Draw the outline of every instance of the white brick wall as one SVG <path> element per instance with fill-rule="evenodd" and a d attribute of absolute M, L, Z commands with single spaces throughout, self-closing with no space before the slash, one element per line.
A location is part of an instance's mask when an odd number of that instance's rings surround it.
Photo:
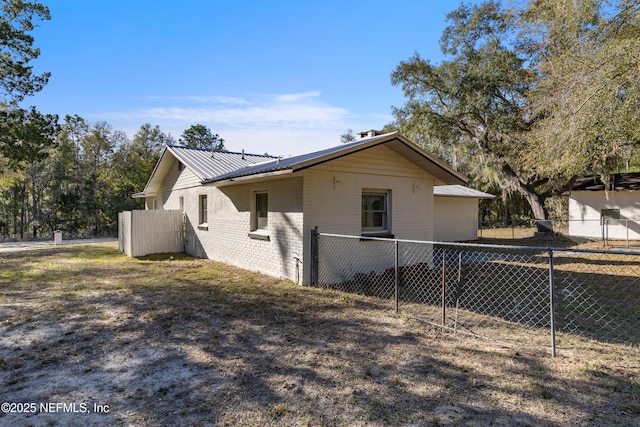
<path fill-rule="evenodd" d="M 196 186 L 186 170 L 178 172 L 168 174 L 162 186 L 163 193 L 159 198 L 164 209 L 180 209 L 179 197 L 183 197 L 186 216 L 187 252 L 195 256 L 204 257 L 231 264 L 243 268 L 308 284 L 310 277 L 310 236 L 312 227 L 317 226 L 323 232 L 360 235 L 361 231 L 361 198 L 363 189 L 383 189 L 391 191 L 391 232 L 400 239 L 433 240 L 433 188 L 436 178 L 387 147 L 380 146 L 315 166 L 289 176 L 230 184 L 218 188 L 214 185 Z M 267 191 L 269 195 L 268 241 L 250 238 L 252 200 L 256 191 Z M 208 195 L 208 228 L 198 228 L 198 198 L 204 194 Z M 297 262 L 296 258 L 303 259 L 305 268 Z"/>
<path fill-rule="evenodd" d="M 297 266 L 296 258 L 302 259 L 302 177 L 292 177 L 276 180 L 247 184 L 228 185 L 220 188 L 211 185 L 185 189 L 165 193 L 163 209 L 177 209 L 179 205 L 179 197 L 184 197 L 184 205 L 187 221 L 187 237 L 186 252 L 195 256 L 212 259 L 250 270 L 296 281 L 302 271 L 302 265 Z M 252 200 L 256 191 L 267 191 L 269 195 L 268 231 L 269 241 L 250 238 Z M 199 196 L 205 194 L 208 198 L 208 227 L 198 227 Z"/>
<path fill-rule="evenodd" d="M 433 240 L 433 189 L 435 177 L 385 146 L 379 146 L 304 170 L 304 235 L 305 249 L 310 247 L 311 229 L 317 225 L 320 232 L 337 234 L 360 235 L 362 231 L 361 211 L 362 195 L 363 189 L 376 189 L 391 191 L 391 231 L 398 239 Z M 362 254 L 369 254 L 359 259 L 360 266 L 371 271 L 382 271 L 389 266 L 381 265 L 371 242 L 361 242 L 361 245 L 368 245 Z M 304 266 L 309 266 L 311 261 L 309 250 L 305 250 Z M 307 267 L 304 272 L 304 283 L 310 283 L 310 272 Z"/>

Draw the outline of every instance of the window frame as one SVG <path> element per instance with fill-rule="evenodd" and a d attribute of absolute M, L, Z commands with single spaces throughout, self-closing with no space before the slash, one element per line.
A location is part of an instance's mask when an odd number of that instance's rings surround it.
<path fill-rule="evenodd" d="M 600 210 L 601 220 L 601 224 L 604 224 L 606 219 L 608 225 L 620 225 L 620 208 L 603 208 Z"/>
<path fill-rule="evenodd" d="M 254 206 L 252 222 L 251 231 L 268 230 L 269 210 L 269 196 L 267 191 L 255 191 L 253 197 L 253 202 Z M 265 197 L 264 203 L 260 203 L 259 198 Z M 264 213 L 264 216 L 261 216 L 261 213 Z M 263 217 L 263 223 L 260 222 Z"/>
<path fill-rule="evenodd" d="M 198 198 L 198 227 L 208 227 L 208 194 L 200 194 Z"/>
<path fill-rule="evenodd" d="M 363 189 L 361 196 L 361 231 L 363 236 L 369 236 L 373 237 L 380 236 L 386 237 L 391 236 L 391 190 L 371 189 Z M 378 197 L 382 196 L 384 205 L 383 209 L 367 209 L 367 204 L 364 199 L 368 196 Z M 367 225 L 367 214 L 374 214 L 382 213 L 381 226 Z"/>
<path fill-rule="evenodd" d="M 251 212 L 249 238 L 257 240 L 270 241 L 269 224 L 269 192 L 265 190 L 259 190 L 252 193 L 251 204 Z M 258 199 L 263 197 L 267 197 L 265 203 L 260 203 Z M 265 216 L 260 216 L 262 206 L 264 209 Z M 261 218 L 264 218 L 265 223 L 261 224 Z"/>

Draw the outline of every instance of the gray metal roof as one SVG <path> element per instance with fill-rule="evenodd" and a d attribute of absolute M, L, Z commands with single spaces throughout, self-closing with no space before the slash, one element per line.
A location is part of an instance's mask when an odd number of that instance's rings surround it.
<path fill-rule="evenodd" d="M 383 144 L 435 176 L 443 184 L 466 184 L 467 178 L 432 156 L 397 132 L 393 132 L 322 150 L 307 154 L 286 158 L 277 158 L 270 156 L 198 149 L 179 146 L 166 146 L 143 192 L 135 195 L 135 197 L 144 197 L 157 193 L 164 177 L 172 163 L 167 155 L 169 153 L 195 174 L 202 183 L 229 182 L 239 179 L 255 178 L 266 174 L 291 173 Z"/>
<path fill-rule="evenodd" d="M 244 168 L 248 166 L 273 160 L 275 157 L 264 155 L 246 154 L 222 151 L 215 151 L 179 146 L 168 146 L 167 150 L 173 154 L 176 158 L 192 171 L 203 181 L 214 179 L 218 177 Z"/>
<path fill-rule="evenodd" d="M 496 196 L 477 190 L 473 189 L 460 185 L 443 185 L 439 186 L 434 186 L 434 196 L 461 197 L 468 198 L 472 198 L 491 199 L 496 197 Z"/>
<path fill-rule="evenodd" d="M 430 172 L 439 179 L 446 183 L 467 183 L 467 178 L 432 156 L 396 132 L 392 132 L 370 138 L 363 139 L 350 143 L 310 153 L 282 159 L 278 158 L 258 164 L 248 166 L 205 180 L 209 182 L 216 182 L 287 170 L 293 172 L 379 145 L 384 144 L 401 155 L 409 159 Z"/>

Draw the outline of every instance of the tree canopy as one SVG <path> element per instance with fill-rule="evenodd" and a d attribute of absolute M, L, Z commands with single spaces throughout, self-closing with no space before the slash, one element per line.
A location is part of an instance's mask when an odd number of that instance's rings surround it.
<path fill-rule="evenodd" d="M 47 7 L 35 1 L 15 0 L 0 0 L 0 106 L 14 105 L 23 100 L 25 96 L 31 95 L 41 90 L 48 81 L 51 73 L 34 74 L 32 67 L 29 63 L 40 55 L 40 50 L 34 46 L 34 37 L 30 34 L 34 29 L 39 21 L 50 20 L 50 13 Z"/>
<path fill-rule="evenodd" d="M 30 62 L 40 56 L 40 50 L 34 46 L 34 39 L 30 32 L 35 28 L 37 21 L 50 19 L 49 9 L 40 3 L 21 0 L 0 0 L 0 163 L 6 163 L 9 168 L 14 170 L 43 159 L 48 155 L 48 148 L 55 146 L 55 139 L 58 129 L 58 117 L 54 115 L 40 114 L 34 106 L 27 110 L 19 108 L 19 104 L 24 98 L 41 90 L 48 81 L 50 73 L 34 74 Z"/>
<path fill-rule="evenodd" d="M 545 218 L 544 202 L 546 198 L 565 191 L 576 177 L 595 171 L 607 174 L 629 156 L 639 140 L 638 123 L 638 57 L 640 53 L 639 0 L 623 0 L 605 3 L 596 0 L 565 1 L 553 2 L 529 2 L 523 7 L 507 7 L 494 0 L 471 6 L 463 4 L 447 16 L 448 25 L 442 34 L 441 47 L 446 59 L 437 65 L 417 54 L 399 64 L 391 75 L 392 84 L 402 87 L 407 100 L 404 106 L 394 109 L 396 124 L 402 132 L 473 177 L 476 182 L 494 182 L 505 192 L 518 192 L 528 201 L 535 218 Z"/>
<path fill-rule="evenodd" d="M 225 150 L 224 141 L 217 133 L 213 133 L 207 126 L 201 124 L 197 124 L 190 127 L 184 131 L 179 141 L 183 145 L 187 147 L 211 150 Z"/>

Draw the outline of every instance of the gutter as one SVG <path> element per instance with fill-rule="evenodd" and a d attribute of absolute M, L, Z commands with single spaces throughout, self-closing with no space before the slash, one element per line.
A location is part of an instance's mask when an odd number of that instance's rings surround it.
<path fill-rule="evenodd" d="M 202 182 L 205 184 L 215 184 L 218 186 L 233 185 L 231 184 L 242 183 L 248 181 L 256 180 L 293 174 L 294 170 L 292 169 L 286 169 L 278 171 L 261 173 L 259 174 L 245 175 L 222 180 L 210 179 Z"/>

